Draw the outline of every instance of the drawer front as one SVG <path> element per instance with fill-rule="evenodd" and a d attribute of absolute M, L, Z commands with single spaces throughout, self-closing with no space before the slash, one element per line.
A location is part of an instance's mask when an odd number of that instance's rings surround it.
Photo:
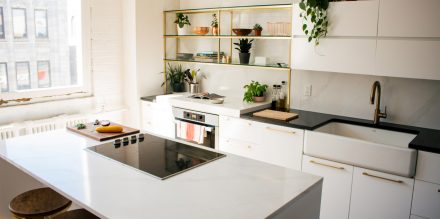
<path fill-rule="evenodd" d="M 439 169 L 440 165 L 440 154 L 431 153 L 427 152 L 419 151 L 418 156 L 418 161 L 416 173 L 416 179 L 433 183 L 440 184 L 440 173 Z"/>
<path fill-rule="evenodd" d="M 244 157 L 257 160 L 262 156 L 258 154 L 259 149 L 258 151 L 257 147 L 259 147 L 256 143 L 234 138 L 221 138 L 219 144 L 219 150 L 225 152 Z"/>
<path fill-rule="evenodd" d="M 414 188 L 413 202 L 411 214 L 415 215 L 430 219 L 436 219 L 440 218 L 440 185 L 417 180 L 416 180 Z"/>

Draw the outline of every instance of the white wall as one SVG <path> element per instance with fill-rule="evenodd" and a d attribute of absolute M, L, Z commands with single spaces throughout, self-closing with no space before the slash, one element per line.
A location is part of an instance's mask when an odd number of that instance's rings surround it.
<path fill-rule="evenodd" d="M 16 122 L 46 118 L 56 116 L 62 114 L 72 114 L 90 112 L 103 109 L 106 110 L 118 109 L 122 107 L 123 85 L 121 82 L 123 78 L 122 71 L 122 14 L 120 8 L 121 0 L 91 0 L 92 14 L 92 21 L 91 26 L 93 43 L 92 41 L 93 77 L 93 97 L 51 102 L 9 107 L 0 108 L 0 125 Z"/>

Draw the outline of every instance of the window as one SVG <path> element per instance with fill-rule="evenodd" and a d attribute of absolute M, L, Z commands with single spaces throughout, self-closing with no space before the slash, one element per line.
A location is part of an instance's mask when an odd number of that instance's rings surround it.
<path fill-rule="evenodd" d="M 46 10 L 38 9 L 36 9 L 35 12 L 35 30 L 36 38 L 48 38 L 48 29 L 47 12 Z"/>
<path fill-rule="evenodd" d="M 0 39 L 5 39 L 5 31 L 4 24 L 3 11 L 3 7 L 0 7 Z"/>
<path fill-rule="evenodd" d="M 2 8 L 10 10 L 10 13 L 4 13 L 4 20 L 11 23 L 11 33 L 6 33 L 7 46 L 0 47 L 0 63 L 5 63 L 9 68 L 7 73 L 0 73 L 2 90 L 0 90 L 0 107 L 19 104 L 18 100 L 29 100 L 33 102 L 37 102 L 60 99 L 82 97 L 91 95 L 90 54 L 89 21 L 90 17 L 89 0 L 22 0 L 18 1 L 4 1 Z M 33 13 L 33 16 L 27 16 L 27 13 Z M 2 88 L 7 86 L 7 90 Z"/>
<path fill-rule="evenodd" d="M 5 63 L 0 63 L 0 87 L 1 92 L 7 92 L 9 89 L 8 81 L 8 77 L 7 64 Z"/>
<path fill-rule="evenodd" d="M 38 83 L 38 87 L 41 88 L 48 88 L 51 86 L 50 75 L 50 62 L 48 61 L 38 61 L 37 64 L 37 69 Z"/>
<path fill-rule="evenodd" d="M 22 90 L 29 89 L 31 88 L 30 71 L 29 62 L 17 62 L 16 65 L 16 82 L 17 90 Z"/>
<path fill-rule="evenodd" d="M 13 28 L 14 38 L 19 39 L 27 38 L 27 32 L 26 13 L 26 9 L 22 8 L 13 8 L 12 11 Z"/>

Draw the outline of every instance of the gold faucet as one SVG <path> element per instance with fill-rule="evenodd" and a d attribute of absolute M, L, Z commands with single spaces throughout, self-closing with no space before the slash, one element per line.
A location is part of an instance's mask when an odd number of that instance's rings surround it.
<path fill-rule="evenodd" d="M 387 110 L 385 106 L 385 112 L 381 112 L 380 108 L 381 94 L 381 86 L 379 81 L 375 81 L 372 87 L 372 90 L 370 99 L 370 103 L 373 105 L 374 105 L 376 97 L 376 90 L 377 92 L 377 101 L 375 110 L 374 114 L 373 123 L 377 125 L 380 121 L 380 118 L 387 118 Z"/>

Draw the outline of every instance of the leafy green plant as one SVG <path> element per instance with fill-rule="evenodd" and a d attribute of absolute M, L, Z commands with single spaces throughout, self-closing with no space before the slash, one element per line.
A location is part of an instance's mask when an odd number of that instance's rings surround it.
<path fill-rule="evenodd" d="M 166 73 L 166 81 L 162 83 L 162 86 L 164 86 L 166 82 L 169 82 L 172 87 L 175 84 L 182 84 L 184 83 L 185 75 L 185 70 L 183 70 L 183 66 L 181 65 L 172 66 L 169 62 L 168 65 L 168 67 Z"/>
<path fill-rule="evenodd" d="M 262 31 L 263 29 L 261 25 L 257 23 L 257 24 L 254 25 L 253 30 Z"/>
<path fill-rule="evenodd" d="M 311 42 L 314 38 L 315 42 L 315 46 L 319 45 L 320 39 L 326 36 L 328 31 L 328 27 L 329 23 L 327 15 L 327 10 L 329 6 L 329 0 L 301 0 L 299 6 L 302 11 L 299 16 L 303 18 L 303 24 L 302 29 L 308 37 L 308 41 Z M 308 23 L 312 24 L 312 26 L 309 26 Z"/>
<path fill-rule="evenodd" d="M 185 15 L 181 13 L 177 13 L 176 16 L 176 20 L 173 22 L 176 24 L 178 24 L 179 28 L 183 28 L 186 25 L 190 26 L 191 24 L 189 20 L 189 19 L 188 15 Z"/>
<path fill-rule="evenodd" d="M 213 27 L 217 28 L 218 26 L 218 22 L 217 15 L 215 14 L 212 15 L 213 19 L 211 25 L 211 27 Z"/>
<path fill-rule="evenodd" d="M 244 39 L 239 39 L 239 43 L 234 43 L 234 45 L 239 46 L 234 49 L 238 50 L 241 53 L 249 53 L 249 52 L 252 47 L 252 42 L 255 40 L 251 39 L 253 40 L 250 40 L 246 38 L 242 38 Z"/>
<path fill-rule="evenodd" d="M 268 85 L 264 84 L 260 84 L 260 83 L 256 81 L 253 81 L 249 84 L 244 86 L 245 90 L 243 101 L 250 103 L 253 102 L 253 97 L 263 97 L 268 88 Z"/>

